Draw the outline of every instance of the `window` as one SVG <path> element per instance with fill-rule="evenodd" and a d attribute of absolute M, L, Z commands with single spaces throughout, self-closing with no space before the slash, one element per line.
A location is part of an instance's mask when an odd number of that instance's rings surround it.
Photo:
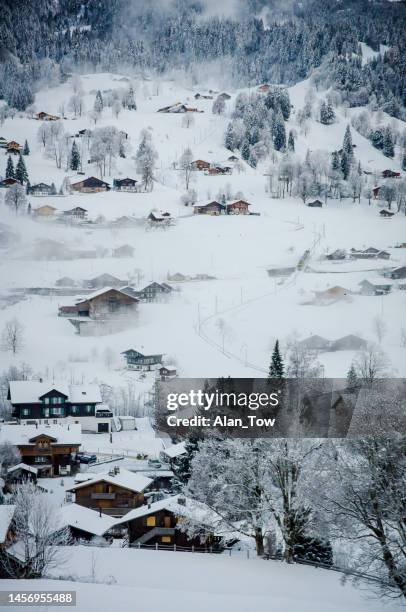
<path fill-rule="evenodd" d="M 64 409 L 61 407 L 53 407 L 52 410 L 52 414 L 55 416 L 63 416 L 64 414 Z"/>
<path fill-rule="evenodd" d="M 30 416 L 30 409 L 28 408 L 23 408 L 22 411 L 22 416 L 26 416 L 24 417 Z"/>
<path fill-rule="evenodd" d="M 171 537 L 169 536 L 162 536 L 161 541 L 162 543 L 166 543 L 170 544 L 171 542 Z"/>
<path fill-rule="evenodd" d="M 72 415 L 73 414 L 77 414 L 79 410 L 78 406 L 73 405 L 71 408 Z"/>
<path fill-rule="evenodd" d="M 87 414 L 90 414 L 92 410 L 92 405 L 86 405 L 85 410 Z"/>
<path fill-rule="evenodd" d="M 44 408 L 43 411 L 43 415 L 45 418 L 49 418 L 50 411 L 49 408 Z"/>
<path fill-rule="evenodd" d="M 47 406 L 50 402 L 50 398 L 48 397 L 47 397 L 45 399 L 44 397 L 44 402 Z"/>
<path fill-rule="evenodd" d="M 154 516 L 148 516 L 147 519 L 146 523 L 147 527 L 155 527 L 156 525 L 156 517 Z"/>

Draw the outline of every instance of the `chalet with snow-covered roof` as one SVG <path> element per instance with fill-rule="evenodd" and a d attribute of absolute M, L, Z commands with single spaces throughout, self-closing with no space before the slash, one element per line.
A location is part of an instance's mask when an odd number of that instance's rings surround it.
<path fill-rule="evenodd" d="M 383 218 L 389 218 L 393 217 L 395 213 L 386 209 L 382 209 L 379 213 L 380 217 Z"/>
<path fill-rule="evenodd" d="M 315 291 L 315 296 L 317 301 L 321 303 L 327 304 L 342 300 L 348 300 L 352 292 L 347 289 L 340 286 L 334 286 L 323 291 Z"/>
<path fill-rule="evenodd" d="M 229 166 L 215 165 L 211 165 L 208 169 L 207 171 L 208 175 L 212 176 L 221 175 L 227 175 L 232 174 L 232 168 Z"/>
<path fill-rule="evenodd" d="M 42 182 L 37 184 L 31 185 L 27 185 L 27 194 L 34 196 L 45 196 L 56 195 L 56 190 L 54 185 L 49 185 Z"/>
<path fill-rule="evenodd" d="M 166 365 L 168 366 L 164 366 L 159 369 L 159 375 L 161 380 L 164 381 L 172 379 L 176 377 L 177 377 L 177 371 L 175 367 L 171 365 Z"/>
<path fill-rule="evenodd" d="M 6 146 L 7 152 L 9 154 L 19 155 L 23 148 L 18 142 L 14 141 L 9 141 Z"/>
<path fill-rule="evenodd" d="M 115 467 L 107 473 L 103 474 L 99 473 L 89 480 L 75 484 L 66 491 L 75 494 L 75 503 L 86 508 L 94 510 L 98 510 L 110 516 L 117 517 L 122 517 L 133 509 L 142 505 L 145 501 L 144 492 L 152 485 L 153 480 L 141 474 L 132 472 L 119 467 Z"/>
<path fill-rule="evenodd" d="M 389 169 L 385 169 L 382 173 L 382 177 L 385 178 L 400 178 L 400 172 L 393 171 Z"/>
<path fill-rule="evenodd" d="M 95 193 L 109 191 L 110 187 L 109 183 L 97 178 L 92 176 L 81 181 L 72 184 L 71 188 L 75 191 L 83 193 Z"/>
<path fill-rule="evenodd" d="M 172 218 L 169 212 L 163 212 L 159 213 L 155 212 L 151 212 L 148 216 L 147 218 L 149 222 L 153 225 L 168 225 L 172 222 Z"/>
<path fill-rule="evenodd" d="M 224 92 L 220 94 L 219 93 L 218 98 L 225 100 L 224 101 L 230 100 L 228 99 L 231 99 L 231 97 L 228 93 Z"/>
<path fill-rule="evenodd" d="M 244 200 L 240 199 L 230 203 L 226 205 L 226 208 L 227 214 L 236 214 L 245 215 L 249 214 L 249 209 L 250 203 Z"/>
<path fill-rule="evenodd" d="M 194 170 L 200 171 L 209 170 L 210 166 L 211 166 L 210 162 L 208 162 L 204 160 L 199 159 L 194 161 L 191 164 L 191 168 Z"/>
<path fill-rule="evenodd" d="M 204 550 L 221 549 L 223 545 L 223 538 L 214 536 L 212 524 L 220 523 L 222 519 L 206 506 L 191 499 L 177 495 L 149 504 L 145 504 L 131 511 L 120 520 L 116 522 L 116 526 L 120 524 L 127 525 L 130 545 L 134 546 L 151 545 L 164 548 L 177 546 L 195 550 Z M 181 527 L 185 519 L 197 522 L 199 535 L 190 537 Z"/>
<path fill-rule="evenodd" d="M 44 205 L 37 208 L 33 209 L 33 213 L 35 216 L 42 217 L 53 217 L 57 211 L 58 210 L 54 207 L 50 205 Z"/>
<path fill-rule="evenodd" d="M 324 352 L 329 350 L 331 345 L 331 341 L 327 339 L 316 334 L 304 339 L 299 342 L 299 345 L 307 350 L 312 351 L 319 351 Z"/>
<path fill-rule="evenodd" d="M 77 206 L 69 210 L 63 211 L 63 215 L 69 218 L 71 218 L 77 220 L 85 220 L 87 216 L 88 211 L 85 209 L 81 207 Z"/>
<path fill-rule="evenodd" d="M 167 279 L 172 282 L 183 282 L 189 279 L 189 277 L 179 272 L 176 272 L 176 273 L 167 275 Z"/>
<path fill-rule="evenodd" d="M 336 261 L 345 260 L 347 256 L 346 250 L 342 249 L 336 249 L 336 250 L 326 255 L 326 259 L 332 261 Z"/>
<path fill-rule="evenodd" d="M 69 306 L 61 306 L 59 309 L 59 316 L 74 316 L 93 319 L 100 319 L 128 313 L 132 312 L 138 304 L 139 299 L 115 288 L 107 287 L 91 293 L 84 298 L 77 301 L 75 305 Z"/>
<path fill-rule="evenodd" d="M 390 254 L 386 251 L 378 249 L 374 247 L 369 247 L 364 250 L 359 250 L 352 248 L 350 251 L 350 257 L 354 259 L 382 259 L 386 260 L 390 259 Z"/>
<path fill-rule="evenodd" d="M 16 179 L 9 177 L 10 178 L 6 178 L 1 181 L 0 182 L 0 188 L 8 188 L 13 186 L 14 185 L 18 184 L 18 182 Z"/>
<path fill-rule="evenodd" d="M 38 475 L 38 469 L 33 465 L 29 465 L 25 463 L 21 462 L 7 469 L 7 485 L 13 488 L 13 485 L 17 485 L 27 481 L 36 482 Z"/>
<path fill-rule="evenodd" d="M 387 277 L 393 279 L 405 279 L 406 277 L 406 266 L 402 266 L 389 271 L 386 275 Z"/>
<path fill-rule="evenodd" d="M 126 177 L 128 178 L 118 179 L 114 179 L 113 184 L 113 188 L 117 191 L 130 192 L 134 192 L 138 191 L 138 181 L 134 179 L 130 178 Z"/>
<path fill-rule="evenodd" d="M 118 288 L 127 285 L 128 281 L 120 279 L 108 273 L 103 273 L 91 279 L 84 281 L 84 286 L 88 288 L 95 289 L 107 287 L 111 287 Z"/>
<path fill-rule="evenodd" d="M 19 448 L 23 463 L 35 467 L 39 476 L 53 476 L 72 471 L 71 467 L 75 464 L 75 456 L 81 445 L 81 428 L 80 424 L 37 426 L 39 425 L 3 425 L 0 430 L 0 443 L 9 442 Z"/>
<path fill-rule="evenodd" d="M 360 288 L 360 292 L 362 295 L 377 296 L 385 295 L 391 292 L 392 287 L 392 283 L 385 283 L 381 281 L 376 281 L 365 279 L 359 283 Z"/>
<path fill-rule="evenodd" d="M 47 121 L 55 121 L 60 120 L 60 117 L 55 115 L 53 115 L 43 111 L 41 111 L 35 114 L 35 116 L 36 120 Z"/>
<path fill-rule="evenodd" d="M 131 370 L 142 371 L 153 371 L 159 369 L 159 366 L 162 366 L 163 358 L 163 354 L 157 354 L 145 355 L 133 349 L 129 349 L 121 353 L 123 355 L 126 362 L 126 367 Z"/>
<path fill-rule="evenodd" d="M 74 542 L 89 541 L 95 538 L 100 538 L 106 542 L 111 540 L 111 533 L 116 522 L 115 518 L 103 513 L 99 510 L 93 510 L 77 503 L 72 503 L 62 506 L 58 511 L 57 520 L 58 530 L 68 528 L 71 538 Z"/>
<path fill-rule="evenodd" d="M 367 341 L 360 337 L 353 334 L 350 334 L 331 342 L 330 351 L 353 351 L 366 350 L 368 345 Z"/>
<path fill-rule="evenodd" d="M 319 200 L 317 199 L 315 200 L 307 203 L 308 208 L 309 207 L 320 207 L 320 209 L 323 205 L 323 203 Z"/>
<path fill-rule="evenodd" d="M 204 205 L 194 205 L 193 209 L 195 214 L 203 214 L 215 216 L 226 213 L 226 206 L 216 201 L 212 201 Z"/>
<path fill-rule="evenodd" d="M 373 198 L 376 199 L 379 197 L 379 193 L 380 193 L 381 186 L 377 186 L 372 189 Z"/>
<path fill-rule="evenodd" d="M 146 302 L 152 302 L 156 301 L 165 297 L 172 292 L 172 287 L 164 283 L 152 282 L 141 290 L 136 293 L 139 299 Z"/>

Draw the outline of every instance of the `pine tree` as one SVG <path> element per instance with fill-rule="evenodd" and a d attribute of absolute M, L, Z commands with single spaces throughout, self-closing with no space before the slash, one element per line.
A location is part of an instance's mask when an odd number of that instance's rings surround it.
<path fill-rule="evenodd" d="M 340 160 L 339 155 L 337 151 L 332 152 L 332 156 L 331 167 L 333 171 L 339 171 L 341 168 L 340 164 Z"/>
<path fill-rule="evenodd" d="M 385 131 L 383 141 L 383 153 L 386 157 L 393 158 L 394 156 L 394 146 L 392 134 L 390 129 L 388 127 Z"/>
<path fill-rule="evenodd" d="M 123 106 L 127 108 L 129 110 L 137 110 L 137 108 L 135 98 L 134 91 L 132 86 L 130 86 L 124 97 L 123 102 Z"/>
<path fill-rule="evenodd" d="M 295 150 L 295 144 L 294 135 L 292 130 L 289 131 L 288 142 L 288 150 L 292 152 L 296 151 Z"/>
<path fill-rule="evenodd" d="M 286 133 L 284 120 L 280 109 L 274 118 L 272 129 L 273 141 L 275 149 L 279 151 L 284 151 L 286 146 Z"/>
<path fill-rule="evenodd" d="M 79 150 L 75 141 L 73 141 L 71 152 L 70 161 L 70 169 L 76 171 L 80 168 L 80 160 L 81 162 Z"/>
<path fill-rule="evenodd" d="M 235 140 L 234 127 L 232 122 L 229 122 L 226 130 L 225 139 L 225 146 L 228 150 L 233 151 L 235 147 Z"/>
<path fill-rule="evenodd" d="M 96 94 L 94 105 L 94 111 L 98 112 L 96 113 L 101 113 L 104 107 L 103 102 L 102 96 L 100 90 L 98 90 Z"/>
<path fill-rule="evenodd" d="M 343 174 L 344 180 L 347 180 L 349 176 L 351 168 L 351 159 L 346 152 L 343 151 L 341 158 L 341 170 Z"/>
<path fill-rule="evenodd" d="M 358 377 L 355 368 L 354 364 L 351 364 L 349 371 L 348 369 L 347 378 L 347 387 L 350 391 L 354 391 L 356 388 L 358 384 Z"/>
<path fill-rule="evenodd" d="M 195 454 L 198 450 L 199 442 L 199 437 L 191 435 L 186 441 L 185 446 L 186 453 L 180 456 L 173 465 L 172 467 L 174 474 L 173 487 L 175 491 L 181 491 L 184 485 L 188 484 L 191 474 L 191 463 Z"/>
<path fill-rule="evenodd" d="M 384 147 L 383 146 L 384 137 L 382 131 L 383 130 L 377 129 L 370 135 L 370 139 L 373 146 L 378 149 L 380 150 Z"/>
<path fill-rule="evenodd" d="M 320 121 L 322 124 L 329 125 L 333 123 L 335 119 L 335 112 L 331 103 L 323 101 L 320 108 Z"/>
<path fill-rule="evenodd" d="M 279 342 L 280 341 L 276 340 L 273 351 L 269 371 L 268 379 L 284 379 L 284 365 L 282 357 L 280 353 L 279 346 Z"/>
<path fill-rule="evenodd" d="M 250 157 L 250 146 L 248 140 L 244 140 L 244 141 L 241 148 L 241 154 L 242 158 L 246 161 L 248 161 Z"/>
<path fill-rule="evenodd" d="M 24 184 L 28 182 L 28 173 L 25 164 L 24 160 L 21 154 L 20 154 L 18 162 L 16 167 L 15 174 L 15 178 L 22 184 Z"/>
<path fill-rule="evenodd" d="M 343 154 L 345 153 L 351 165 L 353 158 L 354 155 L 353 152 L 353 146 L 351 132 L 350 127 L 348 124 L 344 135 L 343 144 Z"/>
<path fill-rule="evenodd" d="M 15 171 L 13 161 L 10 155 L 8 157 L 6 169 L 6 178 L 15 178 Z"/>
<path fill-rule="evenodd" d="M 27 140 L 25 140 L 23 151 L 23 155 L 26 156 L 28 156 L 30 153 L 29 145 Z"/>

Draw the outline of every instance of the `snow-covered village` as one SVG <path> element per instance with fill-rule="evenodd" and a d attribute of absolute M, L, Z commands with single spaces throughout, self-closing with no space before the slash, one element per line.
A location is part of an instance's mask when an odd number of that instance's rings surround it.
<path fill-rule="evenodd" d="M 0 15 L 0 550 L 1 606 L 51 609 L 70 604 L 82 612 L 172 611 L 255 612 L 399 612 L 406 601 L 405 517 L 406 513 L 406 146 L 405 3 L 387 0 L 290 0 L 157 0 L 153 2 L 114 0 L 3 0 Z M 248 381 L 257 401 L 263 389 L 279 397 L 270 411 L 272 433 L 239 434 L 230 418 L 243 381 Z M 194 388 L 204 390 L 205 403 L 200 412 L 183 403 L 186 419 L 166 419 L 166 395 Z M 233 397 L 220 428 L 203 431 L 210 414 L 209 392 Z"/>

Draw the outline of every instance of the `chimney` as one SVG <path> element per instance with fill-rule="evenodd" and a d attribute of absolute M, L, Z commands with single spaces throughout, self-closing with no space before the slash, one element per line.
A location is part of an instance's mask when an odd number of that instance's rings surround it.
<path fill-rule="evenodd" d="M 102 517 L 102 511 L 100 506 L 99 509 L 99 517 Z"/>

